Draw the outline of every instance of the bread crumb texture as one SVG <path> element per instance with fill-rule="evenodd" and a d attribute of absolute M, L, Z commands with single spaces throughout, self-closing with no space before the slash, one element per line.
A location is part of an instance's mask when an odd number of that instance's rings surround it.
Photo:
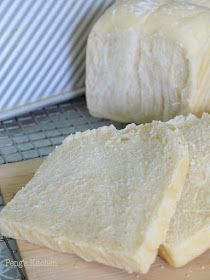
<path fill-rule="evenodd" d="M 26 240 L 65 252 L 72 252 L 89 261 L 95 261 L 125 269 L 130 272 L 147 272 L 156 256 L 159 245 L 164 241 L 170 218 L 174 213 L 177 201 L 179 199 L 188 167 L 188 146 L 173 125 L 170 126 L 157 122 L 150 124 L 137 126 L 132 124 L 123 130 L 118 130 L 113 126 L 105 127 L 69 136 L 64 141 L 44 162 L 29 183 L 17 193 L 15 197 L 0 213 L 0 229 L 3 234 L 14 238 Z"/>
<path fill-rule="evenodd" d="M 172 219 L 165 243 L 161 248 L 160 253 L 168 262 L 174 266 L 181 266 L 185 264 L 201 254 L 205 251 L 210 248 L 210 114 L 203 114 L 201 119 L 197 118 L 194 116 L 182 117 L 178 117 L 171 121 L 170 122 L 177 126 L 184 136 L 189 146 L 189 151 L 190 163 L 189 170 L 180 200 L 177 207 L 176 213 Z"/>

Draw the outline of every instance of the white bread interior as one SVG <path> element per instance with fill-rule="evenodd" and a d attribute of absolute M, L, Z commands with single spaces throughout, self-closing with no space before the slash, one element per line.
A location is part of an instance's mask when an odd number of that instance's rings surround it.
<path fill-rule="evenodd" d="M 182 117 L 178 117 L 169 122 L 177 126 L 183 134 L 189 145 L 190 166 L 185 185 L 179 202 L 177 208 L 176 213 L 172 219 L 165 243 L 161 246 L 159 252 L 162 257 L 168 261 L 172 266 L 179 267 L 184 265 L 210 248 L 210 115 L 204 114 L 201 119 L 194 117 L 196 116 Z"/>
<path fill-rule="evenodd" d="M 69 136 L 64 141 L 44 162 L 29 183 L 17 193 L 15 197 L 0 213 L 0 230 L 3 235 L 24 240 L 64 252 L 74 253 L 89 261 L 94 261 L 124 269 L 130 272 L 147 272 L 154 261 L 160 244 L 164 241 L 170 220 L 175 211 L 177 202 L 180 197 L 188 168 L 188 146 L 174 126 L 155 122 L 154 123 L 140 126 L 131 125 L 123 130 L 118 130 L 111 126 Z"/>

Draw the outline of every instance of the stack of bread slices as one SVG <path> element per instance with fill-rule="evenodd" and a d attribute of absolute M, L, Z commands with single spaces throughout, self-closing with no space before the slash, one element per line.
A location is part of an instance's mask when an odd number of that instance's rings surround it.
<path fill-rule="evenodd" d="M 3 235 L 14 238 L 25 240 L 64 252 L 75 253 L 88 261 L 97 261 L 101 263 L 124 269 L 130 272 L 139 272 L 146 273 L 149 269 L 159 251 L 160 255 L 169 263 L 174 266 L 182 266 L 210 248 L 210 117 L 207 113 L 200 118 L 192 116 L 178 117 L 166 123 L 158 122 L 142 125 L 130 125 L 122 130 L 118 130 L 113 126 L 105 127 L 68 136 L 63 143 L 48 156 L 29 183 L 19 191 L 13 199 L 0 213 L 0 230 Z"/>

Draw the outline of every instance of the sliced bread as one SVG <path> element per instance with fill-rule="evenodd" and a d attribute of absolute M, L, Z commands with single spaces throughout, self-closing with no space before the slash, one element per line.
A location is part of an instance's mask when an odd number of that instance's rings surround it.
<path fill-rule="evenodd" d="M 165 243 L 160 248 L 160 255 L 172 265 L 178 267 L 187 263 L 205 251 L 210 248 L 210 115 L 204 114 L 201 119 L 192 116 L 188 117 L 178 117 L 170 122 L 174 124 L 178 127 L 183 134 L 189 145 L 190 166 L 189 171 L 180 201 L 179 201 L 175 216 L 172 219 Z"/>
<path fill-rule="evenodd" d="M 176 205 L 181 193 L 188 169 L 188 147 L 186 143 L 173 126 L 169 127 L 165 124 L 155 122 L 151 124 L 138 126 L 132 125 L 123 130 L 118 130 L 111 126 L 69 136 L 64 141 L 43 163 L 33 178 L 0 213 L 0 229 L 3 235 L 15 238 L 22 239 L 64 252 L 76 253 L 87 261 L 96 261 L 132 272 L 140 272 L 147 273 L 156 256 L 160 244 L 164 241 L 170 220 L 175 211 Z"/>

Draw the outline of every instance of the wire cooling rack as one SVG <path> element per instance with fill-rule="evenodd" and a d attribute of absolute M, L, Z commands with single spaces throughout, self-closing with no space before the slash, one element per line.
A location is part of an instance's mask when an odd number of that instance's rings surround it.
<path fill-rule="evenodd" d="M 87 109 L 84 96 L 64 103 L 43 108 L 37 111 L 4 121 L 0 121 L 0 164 L 21 161 L 46 156 L 58 145 L 62 143 L 63 139 L 69 134 L 106 125 L 114 124 L 118 128 L 122 128 L 125 126 L 119 123 L 91 117 Z M 18 253 L 15 240 L 0 236 L 0 251 L 4 253 L 0 253 L 0 280 L 13 279 L 26 279 L 24 268 L 18 267 L 18 266 L 10 268 L 5 266 L 6 258 L 8 258 L 14 261 L 20 261 L 20 256 Z M 3 202 L 0 196 L 0 211 L 3 206 Z M 1 265 L 3 269 L 1 272 Z"/>
<path fill-rule="evenodd" d="M 46 156 L 53 150 L 55 146 L 61 144 L 64 138 L 68 135 L 77 131 L 83 131 L 87 129 L 97 128 L 97 127 L 111 124 L 111 122 L 105 120 L 92 118 L 87 109 L 84 96 L 74 100 L 57 105 L 47 107 L 31 113 L 12 119 L 0 122 L 0 164 L 20 161 L 40 157 Z M 123 128 L 122 124 L 112 122 L 118 128 Z"/>

